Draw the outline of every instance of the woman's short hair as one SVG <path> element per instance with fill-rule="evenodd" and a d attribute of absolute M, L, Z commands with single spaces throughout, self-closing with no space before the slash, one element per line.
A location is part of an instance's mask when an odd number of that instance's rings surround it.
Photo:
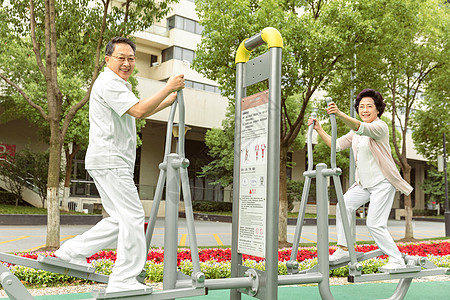
<path fill-rule="evenodd" d="M 369 97 L 373 99 L 376 107 L 378 111 L 378 117 L 381 117 L 385 109 L 386 105 L 382 96 L 379 92 L 373 89 L 367 88 L 363 90 L 357 95 L 354 105 L 355 108 L 357 113 L 359 114 L 359 106 L 361 99 L 365 97 Z"/>
<path fill-rule="evenodd" d="M 113 37 L 108 43 L 106 47 L 105 54 L 107 56 L 111 56 L 114 51 L 116 43 L 117 44 L 124 43 L 130 45 L 133 50 L 134 54 L 136 53 L 136 47 L 134 43 L 129 39 L 124 37 Z"/>

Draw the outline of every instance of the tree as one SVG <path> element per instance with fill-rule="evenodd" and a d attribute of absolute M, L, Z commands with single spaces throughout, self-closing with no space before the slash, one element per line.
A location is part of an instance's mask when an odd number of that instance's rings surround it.
<path fill-rule="evenodd" d="M 93 82 L 97 77 L 104 64 L 102 49 L 112 36 L 128 36 L 132 33 L 146 29 L 156 20 L 161 19 L 169 10 L 168 4 L 174 0 L 155 1 L 127 0 L 120 3 L 109 0 L 96 1 L 82 0 L 67 1 L 45 0 L 18 0 L 3 4 L 0 10 L 2 22 L 0 26 L 1 45 L 0 60 L 0 78 L 6 83 L 4 91 L 16 103 L 22 103 L 23 114 L 36 122 L 38 115 L 40 122 L 48 123 L 49 133 L 49 164 L 47 198 L 48 213 L 46 246 L 50 248 L 58 248 L 60 239 L 58 193 L 62 147 L 70 124 L 76 114 L 88 101 Z"/>
<path fill-rule="evenodd" d="M 443 133 L 450 133 L 450 108 L 448 104 L 450 103 L 450 70 L 447 66 L 439 69 L 429 78 L 423 99 L 420 102 L 421 109 L 416 110 L 413 115 L 411 125 L 412 131 L 412 135 L 416 151 L 431 161 L 436 161 L 438 155 L 443 155 Z M 449 44 L 447 38 L 447 44 L 443 54 L 448 57 L 441 59 L 444 61 L 450 61 L 450 53 Z M 450 137 L 446 137 L 446 149 L 450 149 Z"/>
<path fill-rule="evenodd" d="M 27 174 L 25 170 L 16 164 L 18 163 L 14 157 L 8 156 L 0 161 L 0 179 L 5 182 L 5 184 L 10 193 L 13 195 L 16 207 L 22 199 L 22 194 L 25 187 L 24 182 Z"/>
<path fill-rule="evenodd" d="M 18 152 L 13 156 L 7 154 L 5 158 L 0 161 L 0 177 L 6 184 L 9 190 L 15 197 L 15 205 L 18 206 L 20 201 L 22 201 L 22 194 L 25 188 L 26 187 L 38 193 L 44 207 L 44 202 L 46 198 L 48 165 L 48 152 L 33 152 L 30 148 L 26 147 Z"/>
<path fill-rule="evenodd" d="M 384 96 L 391 114 L 391 129 L 399 128 L 402 138 L 397 137 L 396 130 L 392 130 L 392 139 L 397 157 L 393 159 L 399 167 L 405 180 L 409 183 L 411 182 L 411 167 L 407 160 L 406 139 L 412 113 L 417 106 L 422 93 L 426 86 L 426 80 L 438 70 L 445 67 L 448 62 L 442 60 L 445 41 L 449 37 L 444 34 L 449 29 L 443 30 L 449 23 L 448 7 L 435 0 L 423 1 L 416 0 L 404 1 L 377 1 L 365 3 L 366 9 L 375 12 L 367 17 L 374 18 L 376 22 L 374 35 L 379 39 L 377 50 L 371 45 L 359 45 L 357 52 L 357 75 L 361 83 L 377 88 Z M 413 239 L 411 195 L 405 197 L 406 220 L 405 225 L 405 240 Z"/>
<path fill-rule="evenodd" d="M 445 187 L 444 176 L 443 172 L 438 172 L 435 166 L 431 166 L 431 167 L 428 171 L 428 175 L 420 187 L 423 189 L 424 193 L 427 197 L 427 203 L 444 204 L 445 202 Z"/>
<path fill-rule="evenodd" d="M 46 199 L 47 193 L 47 185 L 48 165 L 48 161 L 49 155 L 48 151 L 38 152 L 32 151 L 28 146 L 16 153 L 16 159 L 19 163 L 18 164 L 27 174 L 26 178 L 29 183 L 32 184 L 33 190 L 38 193 L 41 199 L 43 208 Z"/>
<path fill-rule="evenodd" d="M 288 204 L 286 190 L 287 174 L 286 176 L 287 154 L 299 133 L 303 132 L 308 114 L 307 108 L 312 97 L 318 89 L 325 89 L 340 63 L 348 62 L 353 55 L 355 42 L 362 43 L 371 38 L 369 33 L 372 25 L 364 21 L 365 17 L 353 9 L 354 1 L 284 1 L 264 0 L 260 1 L 200 0 L 196 2 L 200 21 L 204 28 L 201 42 L 198 47 L 193 67 L 207 77 L 218 82 L 222 93 L 230 99 L 230 110 L 233 110 L 233 99 L 235 83 L 235 75 L 234 56 L 240 42 L 267 27 L 275 27 L 280 31 L 284 42 L 283 54 L 282 81 L 280 159 L 280 207 L 279 244 L 287 243 L 287 212 Z M 287 105 L 287 99 L 298 94 L 298 109 L 295 115 L 290 114 Z M 247 95 L 267 88 L 266 83 L 247 88 Z M 260 47 L 254 51 L 256 56 L 265 50 Z M 221 139 L 215 132 L 214 138 Z M 230 133 L 224 135 L 229 138 Z"/>

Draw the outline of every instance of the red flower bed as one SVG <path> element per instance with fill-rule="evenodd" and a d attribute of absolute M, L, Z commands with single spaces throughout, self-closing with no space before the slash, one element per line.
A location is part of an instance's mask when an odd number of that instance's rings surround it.
<path fill-rule="evenodd" d="M 450 255 L 450 241 L 445 241 L 437 242 L 407 244 L 398 244 L 398 247 L 401 252 L 409 255 L 418 256 L 425 256 L 429 255 L 440 256 Z M 212 260 L 219 262 L 230 261 L 231 259 L 231 248 L 222 249 L 214 248 L 210 248 L 208 249 L 199 249 L 199 258 L 201 262 Z M 310 248 L 300 248 L 297 254 L 297 260 L 302 261 L 317 257 L 317 251 L 312 247 Z M 88 261 L 101 259 L 116 260 L 116 251 L 100 251 L 89 258 Z M 156 263 L 160 263 L 164 261 L 164 253 L 162 249 L 151 249 L 148 255 L 148 260 Z M 179 249 L 177 258 L 178 262 L 185 260 L 191 260 L 191 251 L 188 249 Z M 291 249 L 281 249 L 278 254 L 279 261 L 287 261 L 290 259 Z M 359 252 L 368 252 L 379 248 L 374 244 L 369 245 L 357 245 L 355 249 Z M 16 255 L 29 258 L 36 259 L 39 253 L 30 252 L 32 253 L 16 253 Z M 249 259 L 254 260 L 258 262 L 264 260 L 263 258 L 246 255 L 242 255 L 244 260 Z M 335 250 L 330 248 L 328 253 L 332 254 Z M 384 255 L 380 258 L 385 258 L 388 256 Z M 53 256 L 50 252 L 46 254 Z"/>

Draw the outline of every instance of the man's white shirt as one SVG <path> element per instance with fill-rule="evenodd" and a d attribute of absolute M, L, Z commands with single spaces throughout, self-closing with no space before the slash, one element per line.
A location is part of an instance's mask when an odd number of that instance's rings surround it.
<path fill-rule="evenodd" d="M 91 93 L 89 107 L 89 119 L 90 123 L 89 138 L 89 143 L 85 160 L 85 169 L 101 169 L 120 168 L 124 167 L 134 169 L 136 154 L 136 131 L 135 118 L 126 112 L 140 100 L 133 94 L 131 84 L 123 79 L 107 67 L 104 70 L 98 77 L 93 86 Z"/>

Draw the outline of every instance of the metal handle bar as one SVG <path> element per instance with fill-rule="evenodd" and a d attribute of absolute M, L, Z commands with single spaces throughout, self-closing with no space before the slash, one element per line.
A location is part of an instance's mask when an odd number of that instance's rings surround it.
<path fill-rule="evenodd" d="M 332 132 L 331 139 L 331 168 L 336 168 L 336 142 L 337 134 L 336 121 L 336 117 L 334 113 L 329 115 L 331 116 L 330 117 L 332 129 L 331 132 Z M 330 97 L 328 97 L 324 100 L 326 100 L 327 104 L 328 105 L 333 102 L 332 98 Z"/>
<path fill-rule="evenodd" d="M 314 120 L 309 126 L 307 136 L 307 145 L 308 163 L 308 171 L 314 170 L 313 169 L 313 156 L 312 141 L 312 137 L 314 126 Z M 315 119 L 317 116 L 316 112 L 311 113 L 311 117 Z"/>
<path fill-rule="evenodd" d="M 256 48 L 267 42 L 268 48 L 276 47 L 283 48 L 283 40 L 278 30 L 274 28 L 270 27 L 266 27 L 259 33 L 249 38 L 244 40 L 240 45 L 236 53 L 235 62 L 236 64 L 240 63 L 244 63 L 248 62 L 251 52 Z"/>
<path fill-rule="evenodd" d="M 179 90 L 178 92 L 177 90 L 177 98 L 179 109 L 179 125 L 178 123 L 179 128 L 178 149 L 178 153 L 181 159 L 185 157 L 185 106 L 184 99 L 183 90 Z"/>
<path fill-rule="evenodd" d="M 179 130 L 178 147 L 177 152 L 181 158 L 185 158 L 185 108 L 183 91 L 179 90 L 177 93 L 177 97 L 171 106 L 171 110 L 170 111 L 167 125 L 166 136 L 166 142 L 164 156 L 164 162 L 168 161 L 167 160 L 167 156 L 171 153 L 171 144 L 172 139 L 171 139 L 174 122 L 175 113 L 178 105 L 179 109 L 179 122 L 178 124 Z"/>

